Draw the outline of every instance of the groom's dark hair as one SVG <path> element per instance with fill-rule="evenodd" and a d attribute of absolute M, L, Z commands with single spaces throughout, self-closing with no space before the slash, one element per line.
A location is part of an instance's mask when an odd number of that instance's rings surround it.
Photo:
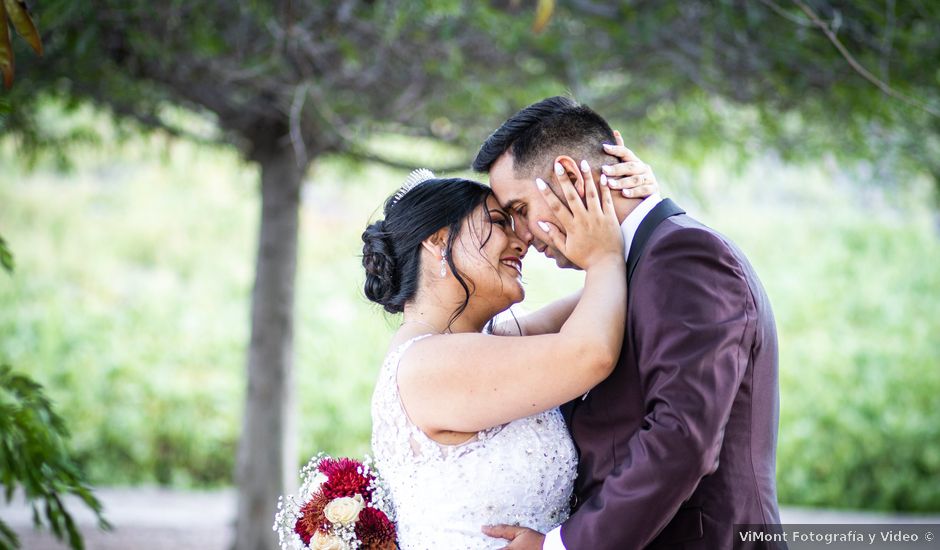
<path fill-rule="evenodd" d="M 519 173 L 536 167 L 547 166 L 550 159 L 560 154 L 572 155 L 576 160 L 586 159 L 593 164 L 605 155 L 601 143 L 614 143 L 613 131 L 607 122 L 593 110 L 566 97 L 554 96 L 535 103 L 514 114 L 486 139 L 471 165 L 476 172 L 489 172 L 496 160 L 507 151 L 511 150 L 514 172 Z"/>

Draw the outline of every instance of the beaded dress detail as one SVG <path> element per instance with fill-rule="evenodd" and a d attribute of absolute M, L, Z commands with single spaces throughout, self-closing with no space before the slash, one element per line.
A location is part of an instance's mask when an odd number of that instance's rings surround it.
<path fill-rule="evenodd" d="M 400 399 L 397 382 L 398 367 L 403 353 L 424 335 L 405 342 L 386 356 L 372 399 L 372 449 L 378 470 L 388 484 L 397 515 L 400 550 L 503 548 L 508 542 L 485 536 L 480 530 L 483 525 L 512 524 L 547 532 L 567 519 L 577 464 L 576 451 L 558 408 L 479 432 L 473 439 L 459 445 L 442 445 L 432 440 L 410 421 Z"/>

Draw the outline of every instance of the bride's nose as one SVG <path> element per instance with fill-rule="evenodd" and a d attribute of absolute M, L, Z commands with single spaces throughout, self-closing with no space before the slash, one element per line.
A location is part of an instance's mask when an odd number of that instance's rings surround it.
<path fill-rule="evenodd" d="M 533 241 L 533 236 L 532 232 L 528 229 L 528 224 L 523 222 L 519 222 L 514 224 L 514 233 L 517 238 L 521 240 L 524 246 L 528 247 Z"/>
<path fill-rule="evenodd" d="M 516 256 L 520 259 L 524 258 L 530 246 L 517 237 L 513 236 L 510 240 L 510 247 L 516 252 Z"/>

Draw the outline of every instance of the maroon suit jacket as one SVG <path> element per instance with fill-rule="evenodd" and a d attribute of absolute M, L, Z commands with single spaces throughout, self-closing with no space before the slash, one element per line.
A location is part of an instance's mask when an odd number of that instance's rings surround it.
<path fill-rule="evenodd" d="M 562 407 L 580 454 L 575 510 L 560 532 L 567 550 L 622 550 L 636 548 L 727 549 L 741 546 L 735 540 L 735 524 L 779 524 L 775 482 L 775 457 L 779 408 L 777 336 L 770 304 L 756 274 L 740 250 L 720 234 L 681 213 L 651 226 L 647 224 L 660 209 L 675 204 L 668 200 L 656 206 L 640 227 L 632 246 L 642 249 L 629 284 L 625 337 L 619 361 L 613 373 L 586 396 Z"/>

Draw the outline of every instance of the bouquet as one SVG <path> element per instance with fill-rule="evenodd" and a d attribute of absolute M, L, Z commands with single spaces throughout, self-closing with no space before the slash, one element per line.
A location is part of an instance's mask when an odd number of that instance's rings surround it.
<path fill-rule="evenodd" d="M 345 458 L 336 459 L 321 453 L 312 459 L 301 471 L 302 482 L 298 497 L 288 496 L 279 499 L 274 529 L 278 532 L 281 550 L 393 550 L 397 548 L 394 515 L 387 489 L 378 477 L 368 458 L 364 461 Z"/>

